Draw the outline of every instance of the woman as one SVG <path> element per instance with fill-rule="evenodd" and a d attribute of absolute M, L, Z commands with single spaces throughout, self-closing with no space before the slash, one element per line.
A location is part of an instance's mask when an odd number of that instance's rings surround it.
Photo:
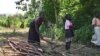
<path fill-rule="evenodd" d="M 42 13 L 40 13 L 39 16 L 40 17 L 38 17 L 30 23 L 29 31 L 28 40 L 29 43 L 36 43 L 40 45 L 40 37 L 39 28 L 43 21 L 44 17 Z"/>
<path fill-rule="evenodd" d="M 70 44 L 71 46 L 72 39 L 74 36 L 73 30 L 73 26 L 70 15 L 66 15 L 65 18 L 66 19 L 65 26 L 65 31 L 66 43 L 66 50 L 70 49 Z"/>
<path fill-rule="evenodd" d="M 92 20 L 92 25 L 94 28 L 94 36 L 93 34 L 92 38 L 91 42 L 96 45 L 100 46 L 100 13 L 97 13 Z"/>

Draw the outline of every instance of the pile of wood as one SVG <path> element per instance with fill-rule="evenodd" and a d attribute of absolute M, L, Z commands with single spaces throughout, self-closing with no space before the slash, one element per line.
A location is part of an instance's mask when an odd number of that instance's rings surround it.
<path fill-rule="evenodd" d="M 0 56 L 43 56 L 41 50 L 40 52 L 39 48 L 37 44 L 30 44 L 26 42 L 22 41 L 15 42 L 10 40 L 9 40 L 4 44 L 6 45 L 3 45 L 0 49 Z"/>

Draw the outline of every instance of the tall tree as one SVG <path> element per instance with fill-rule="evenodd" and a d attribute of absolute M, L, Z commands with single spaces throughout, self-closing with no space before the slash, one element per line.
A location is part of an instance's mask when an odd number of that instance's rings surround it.
<path fill-rule="evenodd" d="M 59 0 L 42 0 L 43 8 L 44 11 L 46 15 L 46 17 L 50 22 L 55 23 L 59 12 Z"/>

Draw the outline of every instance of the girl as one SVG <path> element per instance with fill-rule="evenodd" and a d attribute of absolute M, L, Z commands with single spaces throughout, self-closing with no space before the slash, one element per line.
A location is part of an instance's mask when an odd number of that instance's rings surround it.
<path fill-rule="evenodd" d="M 65 31 L 66 43 L 66 47 L 65 45 L 66 49 L 66 50 L 70 49 L 70 44 L 71 46 L 72 39 L 74 36 L 73 30 L 73 26 L 70 15 L 66 15 L 65 18 L 66 19 L 65 26 Z"/>

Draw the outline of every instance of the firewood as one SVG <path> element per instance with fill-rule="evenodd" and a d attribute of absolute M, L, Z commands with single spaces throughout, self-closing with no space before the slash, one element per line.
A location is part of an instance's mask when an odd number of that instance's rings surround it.
<path fill-rule="evenodd" d="M 14 51 L 19 52 L 16 48 L 17 45 L 14 43 L 10 41 L 8 43 Z"/>
<path fill-rule="evenodd" d="M 38 51 L 38 46 L 37 48 L 34 44 L 32 45 L 26 42 L 20 41 L 19 43 L 15 43 L 9 40 L 8 42 L 10 47 L 17 53 L 19 53 L 25 55 L 29 55 L 29 54 L 33 56 L 36 55 L 42 56 L 40 55 L 42 55 L 41 52 Z"/>

